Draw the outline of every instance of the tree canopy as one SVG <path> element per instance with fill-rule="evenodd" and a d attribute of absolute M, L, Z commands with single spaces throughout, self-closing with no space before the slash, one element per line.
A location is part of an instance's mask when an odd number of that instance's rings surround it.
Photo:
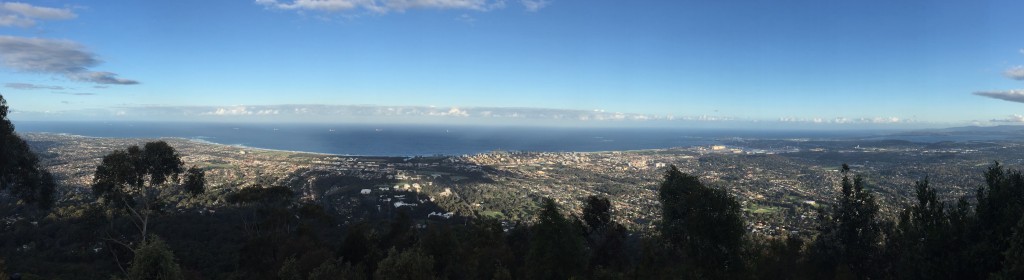
<path fill-rule="evenodd" d="M 54 194 L 56 186 L 53 176 L 47 171 L 40 167 L 38 158 L 30 149 L 26 141 L 20 138 L 14 131 L 15 127 L 8 118 L 9 111 L 6 100 L 0 94 L 0 191 L 9 190 L 12 196 L 25 203 L 33 203 L 44 209 L 49 209 L 54 204 Z"/>
<path fill-rule="evenodd" d="M 675 166 L 671 166 L 665 175 L 659 190 L 659 198 L 662 204 L 662 216 L 661 233 L 668 243 L 682 253 L 685 261 L 704 274 L 703 277 L 725 277 L 718 273 L 730 273 L 739 270 L 743 265 L 739 258 L 746 230 L 741 213 L 742 209 L 733 197 L 723 190 L 706 187 L 697 177 L 680 172 Z"/>

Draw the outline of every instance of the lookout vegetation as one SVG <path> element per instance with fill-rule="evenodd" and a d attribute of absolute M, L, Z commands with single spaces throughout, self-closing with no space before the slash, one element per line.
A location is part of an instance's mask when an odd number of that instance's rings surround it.
<path fill-rule="evenodd" d="M 970 198 L 940 198 L 927 177 L 915 183 L 916 200 L 895 218 L 882 217 L 868 182 L 844 164 L 838 186 L 820 186 L 839 189 L 837 197 L 820 211 L 817 229 L 812 238 L 760 236 L 748 233 L 738 201 L 729 192 L 711 187 L 672 166 L 667 169 L 658 188 L 661 216 L 655 232 L 631 232 L 615 221 L 614 202 L 603 196 L 583 197 L 582 215 L 571 215 L 554 200 L 542 199 L 532 221 L 512 225 L 481 217 L 452 220 L 418 221 L 402 210 L 387 219 L 343 223 L 318 204 L 301 202 L 287 186 L 250 187 L 218 193 L 206 192 L 204 170 L 186 166 L 176 150 L 162 141 L 110 151 L 93 172 L 92 201 L 58 206 L 53 176 L 40 168 L 36 158 L 8 120 L 6 104 L 0 96 L 0 153 L 0 203 L 2 217 L 26 217 L 0 226 L 0 280 L 17 273 L 24 279 L 283 279 L 296 280 L 357 279 L 1024 279 L 1024 174 L 995 163 L 984 173 L 963 176 L 984 176 L 985 184 Z"/>

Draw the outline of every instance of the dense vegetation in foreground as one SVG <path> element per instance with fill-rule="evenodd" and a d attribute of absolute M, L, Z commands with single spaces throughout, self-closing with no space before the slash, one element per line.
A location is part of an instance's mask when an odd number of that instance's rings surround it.
<path fill-rule="evenodd" d="M 92 189 L 96 203 L 53 208 L 53 181 L 16 134 L 6 116 L 7 108 L 0 97 L 0 213 L 5 219 L 0 230 L 0 280 L 18 272 L 24 279 L 443 279 L 883 279 L 1023 279 L 1024 269 L 1024 174 L 995 164 L 984 175 L 986 183 L 972 200 L 962 198 L 952 205 L 942 202 L 926 178 L 916 184 L 916 202 L 891 221 L 879 215 L 875 197 L 867 190 L 865 181 L 844 165 L 840 196 L 820 216 L 816 236 L 808 241 L 797 237 L 771 238 L 748 234 L 736 198 L 723 190 L 706 187 L 701 181 L 672 167 L 667 170 L 659 190 L 662 214 L 657 233 L 632 233 L 613 221 L 613 202 L 599 196 L 587 197 L 581 216 L 566 215 L 557 202 L 547 199 L 531 224 L 508 225 L 482 218 L 418 221 L 400 210 L 388 218 L 344 225 L 318 205 L 299 201 L 293 191 L 285 187 L 250 187 L 218 195 L 216 208 L 202 202 L 206 182 L 201 168 L 186 168 L 174 148 L 160 141 L 109 153 L 96 169 Z"/>

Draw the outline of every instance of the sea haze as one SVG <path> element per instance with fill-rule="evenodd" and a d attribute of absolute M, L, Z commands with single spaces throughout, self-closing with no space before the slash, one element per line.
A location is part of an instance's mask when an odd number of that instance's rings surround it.
<path fill-rule="evenodd" d="M 60 133 L 96 137 L 133 138 L 158 138 L 169 137 L 193 139 L 215 143 L 269 149 L 347 155 L 398 156 L 447 155 L 460 155 L 493 151 L 578 152 L 653 149 L 707 145 L 737 138 L 754 139 L 823 139 L 846 140 L 868 137 L 879 140 L 879 132 L 863 131 L 822 131 L 724 130 L 666 128 L 614 128 L 500 127 L 455 125 L 315 124 L 187 123 L 105 122 L 25 122 L 16 122 L 18 132 L 37 132 Z"/>

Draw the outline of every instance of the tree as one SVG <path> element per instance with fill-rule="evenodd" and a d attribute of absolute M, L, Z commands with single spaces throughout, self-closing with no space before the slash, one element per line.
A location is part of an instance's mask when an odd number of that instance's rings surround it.
<path fill-rule="evenodd" d="M 182 187 L 185 191 L 194 196 L 205 193 L 206 178 L 205 180 L 205 172 L 203 169 L 193 166 L 187 170 L 184 182 Z"/>
<path fill-rule="evenodd" d="M 557 204 L 551 198 L 545 198 L 540 212 L 538 216 L 538 222 L 531 229 L 530 247 L 526 257 L 527 279 L 568 279 L 580 275 L 586 267 L 586 254 L 580 232 L 574 225 L 559 212 Z"/>
<path fill-rule="evenodd" d="M 313 270 L 309 275 L 308 280 L 352 280 L 365 279 L 366 275 L 362 266 L 354 266 L 350 263 L 346 262 L 339 258 L 340 259 L 329 259 L 325 261 L 318 267 Z"/>
<path fill-rule="evenodd" d="M 5 262 L 1 257 L 0 259 L 0 279 L 8 279 L 9 277 L 6 272 L 6 267 Z"/>
<path fill-rule="evenodd" d="M 173 253 L 161 239 L 154 236 L 142 243 L 135 251 L 135 255 L 128 273 L 129 279 L 164 280 L 174 280 L 183 279 L 182 271 L 175 261 Z"/>
<path fill-rule="evenodd" d="M 612 206 L 608 198 L 595 196 L 588 196 L 585 203 L 582 216 L 588 228 L 586 238 L 592 253 L 589 263 L 590 268 L 587 270 L 592 273 L 600 268 L 621 268 L 627 263 L 626 252 L 626 245 L 627 231 L 625 227 L 611 219 Z"/>
<path fill-rule="evenodd" d="M 1009 241 L 1009 248 L 1003 253 L 1004 261 L 1002 270 L 992 276 L 997 279 L 1024 279 L 1024 219 L 1021 219 L 1014 228 L 1013 233 Z"/>
<path fill-rule="evenodd" d="M 50 209 L 54 202 L 55 185 L 53 176 L 47 171 L 40 167 L 38 158 L 29 148 L 28 144 L 14 132 L 14 126 L 7 117 L 9 111 L 6 100 L 0 94 L 0 191 L 9 190 L 14 197 L 25 203 L 33 203 L 43 209 Z"/>
<path fill-rule="evenodd" d="M 718 278 L 726 278 L 726 274 L 735 272 L 742 268 L 740 257 L 746 227 L 741 217 L 741 208 L 734 198 L 723 190 L 706 187 L 695 177 L 681 172 L 673 165 L 667 172 L 659 190 L 659 199 L 662 205 L 662 214 L 661 233 L 671 246 L 683 253 L 686 262 L 692 265 L 703 277 Z"/>
<path fill-rule="evenodd" d="M 772 237 L 765 239 L 755 240 L 755 243 L 751 247 L 751 267 L 750 271 L 754 279 L 800 279 L 800 259 L 805 240 L 791 235 L 786 237 Z"/>
<path fill-rule="evenodd" d="M 854 277 L 865 278 L 878 273 L 878 269 L 870 266 L 880 248 L 881 224 L 877 218 L 878 208 L 873 195 L 864 188 L 866 184 L 861 176 L 856 176 L 852 181 L 849 177 L 850 167 L 844 163 L 841 170 L 842 178 L 840 199 L 831 214 L 821 212 L 819 235 L 811 246 L 809 256 L 810 261 L 814 262 L 815 266 L 822 269 L 815 277 L 833 278 L 833 274 L 853 274 Z"/>
<path fill-rule="evenodd" d="M 583 211 L 583 219 L 591 232 L 594 232 L 604 228 L 611 222 L 611 204 L 608 198 L 596 196 L 590 196 L 586 198 Z"/>
<path fill-rule="evenodd" d="M 433 265 L 434 259 L 430 256 L 425 254 L 417 248 L 413 248 L 402 252 L 399 252 L 393 248 L 389 252 L 387 257 L 381 260 L 374 275 L 374 279 L 401 280 L 410 280 L 433 279 L 434 275 L 433 270 Z"/>
<path fill-rule="evenodd" d="M 511 278 L 511 269 L 515 269 L 517 259 L 510 246 L 506 241 L 506 235 L 500 221 L 488 218 L 472 219 L 465 229 L 466 234 L 457 239 L 460 243 L 458 255 L 459 275 L 466 279 L 484 279 L 507 276 Z M 518 227 L 512 232 L 522 232 L 522 227 Z"/>
<path fill-rule="evenodd" d="M 915 183 L 917 203 L 908 208 L 901 213 L 896 227 L 887 243 L 887 250 L 892 258 L 893 274 L 904 279 L 958 279 L 956 268 L 962 263 L 956 259 L 963 249 L 961 235 L 954 228 L 951 222 L 957 214 L 955 207 L 948 212 L 946 205 L 938 200 L 936 190 L 930 186 L 928 178 Z"/>
<path fill-rule="evenodd" d="M 190 171 L 183 185 L 178 182 L 178 178 L 182 171 L 183 164 L 177 152 L 164 141 L 147 142 L 141 150 L 138 146 L 132 146 L 124 150 L 117 150 L 103 157 L 101 163 L 96 169 L 93 180 L 92 191 L 103 203 L 114 208 L 126 210 L 130 215 L 135 225 L 140 232 L 143 242 L 148 235 L 148 226 L 151 216 L 159 209 L 160 197 L 163 191 L 174 185 L 180 185 L 191 193 L 201 192 L 205 183 L 203 172 L 193 167 Z"/>
<path fill-rule="evenodd" d="M 1004 253 L 1010 249 L 1014 233 L 1014 229 L 1024 216 L 1024 175 L 1018 170 L 1007 170 L 996 161 L 985 173 L 986 186 L 979 189 L 977 193 L 977 204 L 975 208 L 975 222 L 974 227 L 971 231 L 974 235 L 972 239 L 977 240 L 973 247 L 967 259 L 975 270 L 970 277 L 977 278 L 986 277 L 990 274 L 1005 269 L 1004 264 L 1008 261 L 1004 257 Z"/>
<path fill-rule="evenodd" d="M 459 251 L 461 245 L 454 232 L 448 225 L 435 225 L 428 226 L 425 233 L 422 233 L 417 246 L 426 254 L 432 256 L 435 261 L 433 270 L 437 272 L 439 278 L 449 279 L 454 278 L 458 272 L 460 261 Z"/>
<path fill-rule="evenodd" d="M 298 267 L 296 259 L 292 257 L 285 260 L 277 274 L 279 280 L 303 280 L 302 274 Z"/>

